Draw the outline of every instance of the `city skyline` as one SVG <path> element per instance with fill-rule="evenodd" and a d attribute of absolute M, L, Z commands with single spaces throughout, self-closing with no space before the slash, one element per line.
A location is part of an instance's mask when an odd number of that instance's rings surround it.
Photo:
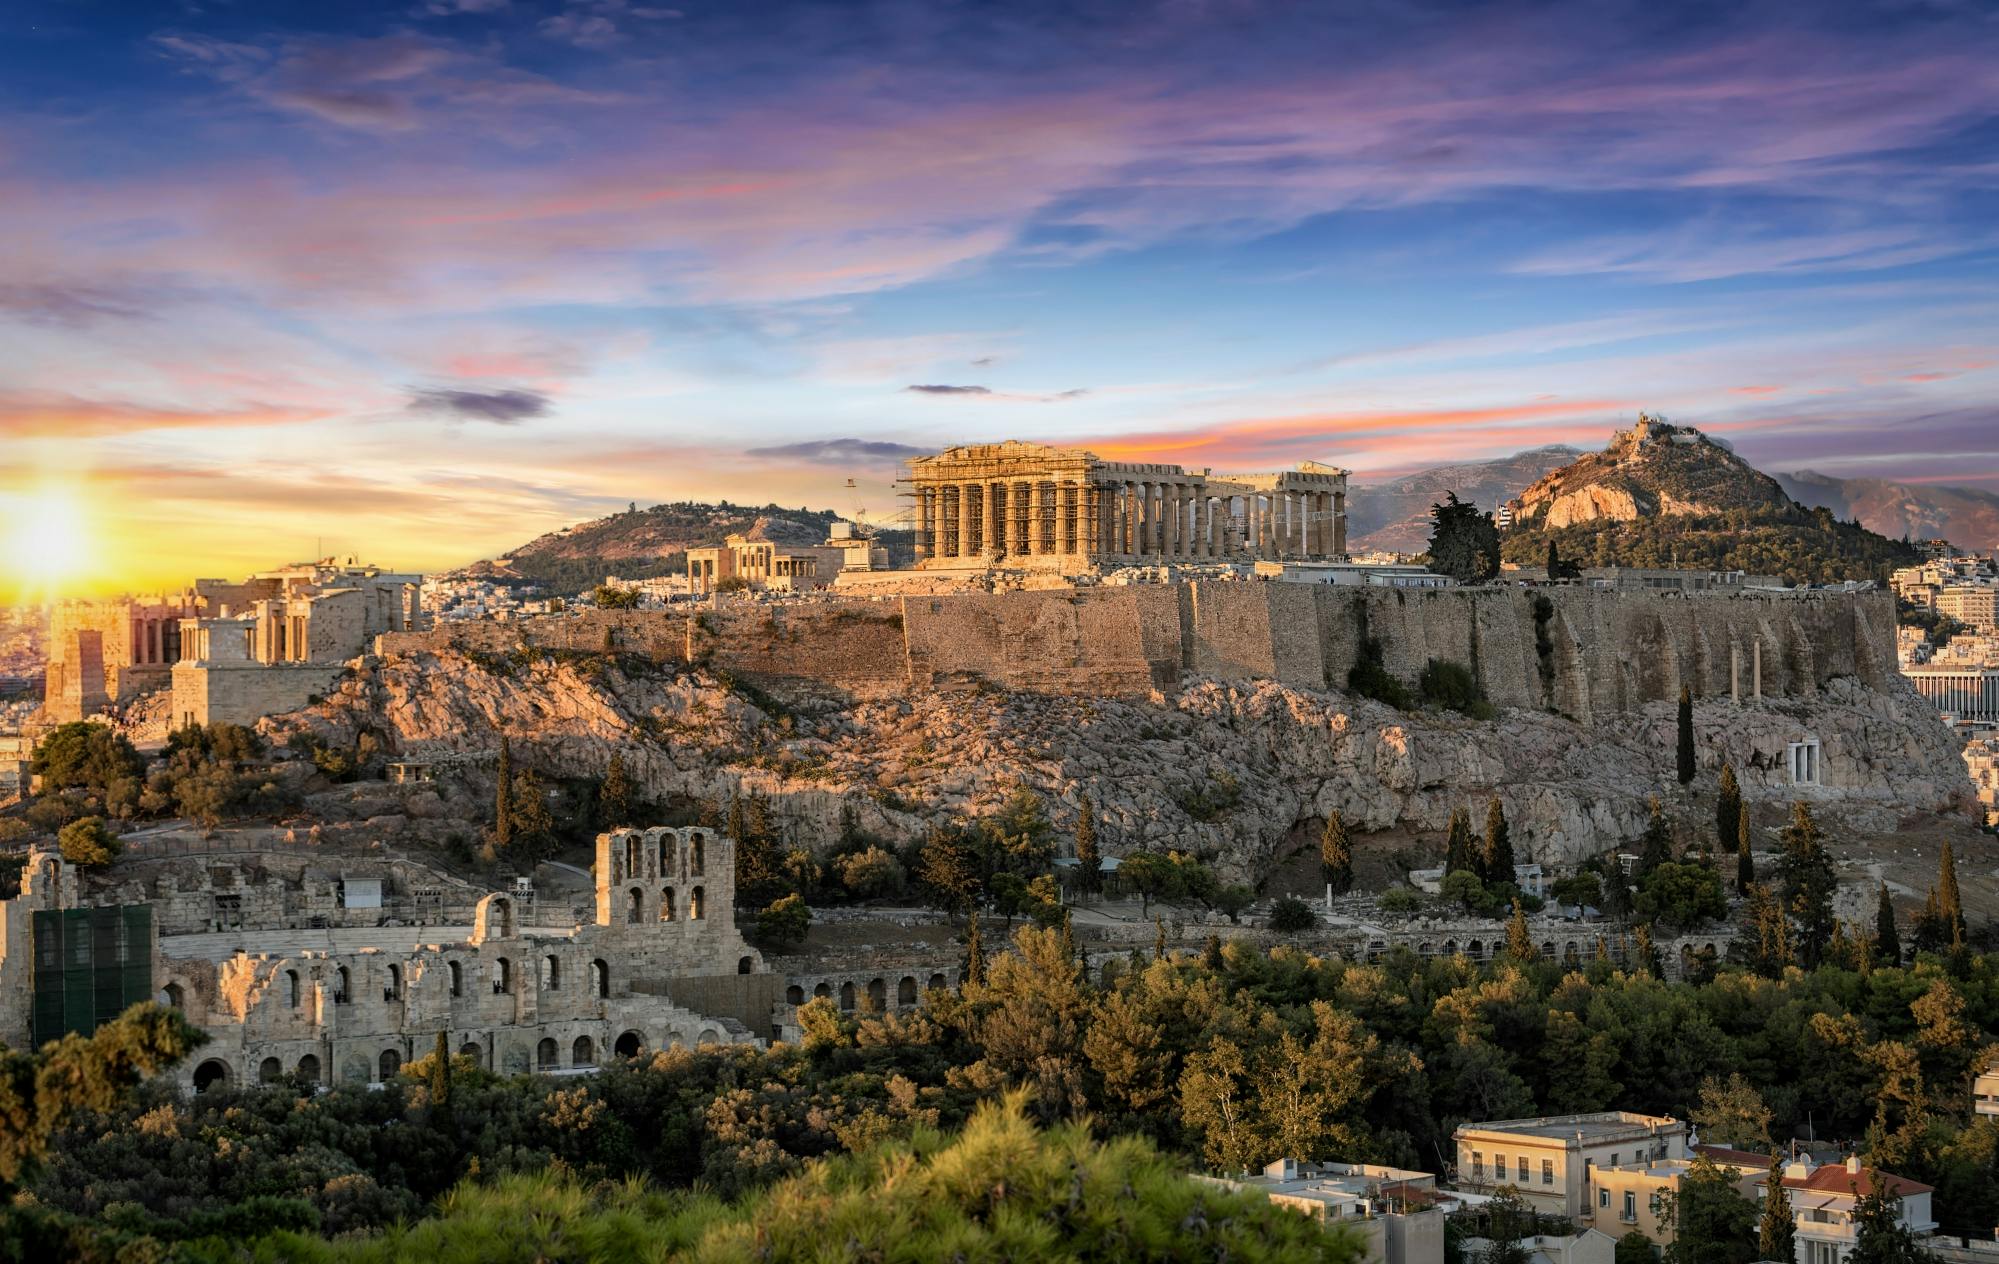
<path fill-rule="evenodd" d="M 80 593 L 256 568 L 318 547 L 415 570 L 457 564 L 633 502 L 719 498 L 851 509 L 848 477 L 878 514 L 899 460 L 947 444 L 1019 437 L 1226 470 L 1330 459 L 1370 477 L 1557 442 L 1594 449 L 1642 407 L 1725 438 L 1761 467 L 1999 488 L 1993 235 L 1999 27 L 1969 7 L 1753 5 L 1701 17 L 1631 6 L 1389 5 L 1357 15 L 1257 4 L 729 6 L 450 0 L 336 7 L 31 3 L 12 15 L 0 64 L 0 437 L 0 504 L 16 522 L 4 586 L 25 593 L 59 567 Z"/>

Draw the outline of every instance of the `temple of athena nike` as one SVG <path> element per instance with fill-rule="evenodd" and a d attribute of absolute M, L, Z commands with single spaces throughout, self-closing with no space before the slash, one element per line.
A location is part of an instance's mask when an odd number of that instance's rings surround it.
<path fill-rule="evenodd" d="M 906 480 L 913 510 L 917 564 L 924 570 L 974 569 L 997 566 L 1067 571 L 1162 562 L 1336 559 L 1346 553 L 1346 470 L 1312 461 L 1275 473 L 1223 474 L 1166 464 L 1105 461 L 1085 450 L 1011 441 L 997 444 L 960 446 L 908 461 Z"/>

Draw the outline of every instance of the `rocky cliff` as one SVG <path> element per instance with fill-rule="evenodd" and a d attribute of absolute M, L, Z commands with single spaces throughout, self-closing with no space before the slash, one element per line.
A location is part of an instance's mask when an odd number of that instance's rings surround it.
<path fill-rule="evenodd" d="M 993 810 L 1017 784 L 1044 794 L 1060 829 L 1071 829 L 1077 796 L 1088 793 L 1104 818 L 1105 849 L 1112 854 L 1147 846 L 1190 848 L 1238 877 L 1260 877 L 1293 848 L 1312 841 L 1327 812 L 1337 808 L 1357 827 L 1432 851 L 1452 809 L 1502 798 L 1525 856 L 1563 862 L 1640 833 L 1650 797 L 1673 788 L 1674 706 L 1649 703 L 1599 727 L 1524 708 L 1481 723 L 1444 713 L 1405 714 L 1363 699 L 1265 681 L 1230 683 L 1189 676 L 1176 692 L 1141 698 L 1094 698 L 1013 691 L 987 683 L 849 701 L 745 688 L 702 668 L 548 651 L 500 664 L 450 652 L 420 651 L 371 662 L 320 706 L 268 724 L 350 742 L 366 730 L 403 756 L 491 750 L 503 725 L 519 762 L 558 777 L 601 777 L 615 752 L 656 800 L 722 800 L 738 790 L 764 795 L 796 840 L 820 845 L 836 837 L 843 803 L 857 807 L 864 827 L 898 841 L 915 840 L 939 813 L 975 815 Z M 1908 814 L 1956 812 L 1967 789 L 1962 764 L 1935 716 L 1906 688 L 1880 690 L 1843 677 L 1808 695 L 1754 704 L 1704 700 L 1695 711 L 1702 771 L 1688 820 L 1707 821 L 1714 777 L 1724 758 L 1735 765 L 1750 799 L 1777 808 L 1796 795 L 1809 796 L 1839 828 L 1886 835 Z M 1825 787 L 1798 791 L 1783 770 L 1786 744 L 1808 735 L 1822 742 Z"/>
<path fill-rule="evenodd" d="M 1636 427 L 1617 432 L 1604 451 L 1588 454 L 1547 474 L 1524 489 L 1516 503 L 1516 522 L 1552 529 L 1600 520 L 1625 521 L 1656 515 L 1710 515 L 1736 511 L 1787 510 L 1797 508 L 1775 479 L 1760 473 L 1730 450 L 1690 427 L 1679 427 L 1642 415 Z"/>

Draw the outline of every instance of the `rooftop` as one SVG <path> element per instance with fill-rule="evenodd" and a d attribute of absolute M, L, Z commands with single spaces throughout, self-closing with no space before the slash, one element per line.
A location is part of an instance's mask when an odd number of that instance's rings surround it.
<path fill-rule="evenodd" d="M 1643 1115 L 1632 1112 L 1613 1111 L 1501 1121 L 1470 1123 L 1460 1126 L 1457 1133 L 1503 1133 L 1564 1140 L 1575 1139 L 1589 1140 L 1619 1137 L 1635 1131 L 1670 1131 L 1684 1128 L 1684 1123 L 1672 1117 Z"/>

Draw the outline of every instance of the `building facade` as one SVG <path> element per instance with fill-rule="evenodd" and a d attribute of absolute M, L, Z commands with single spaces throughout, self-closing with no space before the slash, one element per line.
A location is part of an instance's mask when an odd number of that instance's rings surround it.
<path fill-rule="evenodd" d="M 1490 1192 L 1514 1187 L 1536 1211 L 1578 1219 L 1594 1204 L 1594 1175 L 1598 1169 L 1687 1158 L 1687 1124 L 1677 1119 L 1616 1111 L 1462 1125 L 1454 1135 L 1457 1157 L 1457 1187 L 1477 1192 Z"/>
<path fill-rule="evenodd" d="M 1957 666 L 1932 663 L 1904 667 L 1902 672 L 1918 693 L 1944 714 L 1963 724 L 1999 724 L 1999 666 Z"/>
<path fill-rule="evenodd" d="M 1078 571 L 1101 566 L 1163 561 L 1235 561 L 1332 558 L 1345 554 L 1346 470 L 1309 461 L 1283 472 L 1229 475 L 1165 464 L 1105 461 L 1085 450 L 1010 441 L 998 444 L 960 446 L 907 463 L 918 565 L 928 569 L 970 569 L 999 566 Z"/>
<path fill-rule="evenodd" d="M 1359 1239 L 1366 1264 L 1442 1264 L 1444 1256 L 1444 1214 L 1433 1174 L 1376 1165 L 1333 1162 L 1309 1163 L 1286 1158 L 1267 1165 L 1262 1172 L 1235 1178 L 1199 1177 L 1202 1181 L 1233 1191 L 1263 1194 L 1274 1204 L 1306 1216 L 1327 1227 L 1341 1227 Z"/>

